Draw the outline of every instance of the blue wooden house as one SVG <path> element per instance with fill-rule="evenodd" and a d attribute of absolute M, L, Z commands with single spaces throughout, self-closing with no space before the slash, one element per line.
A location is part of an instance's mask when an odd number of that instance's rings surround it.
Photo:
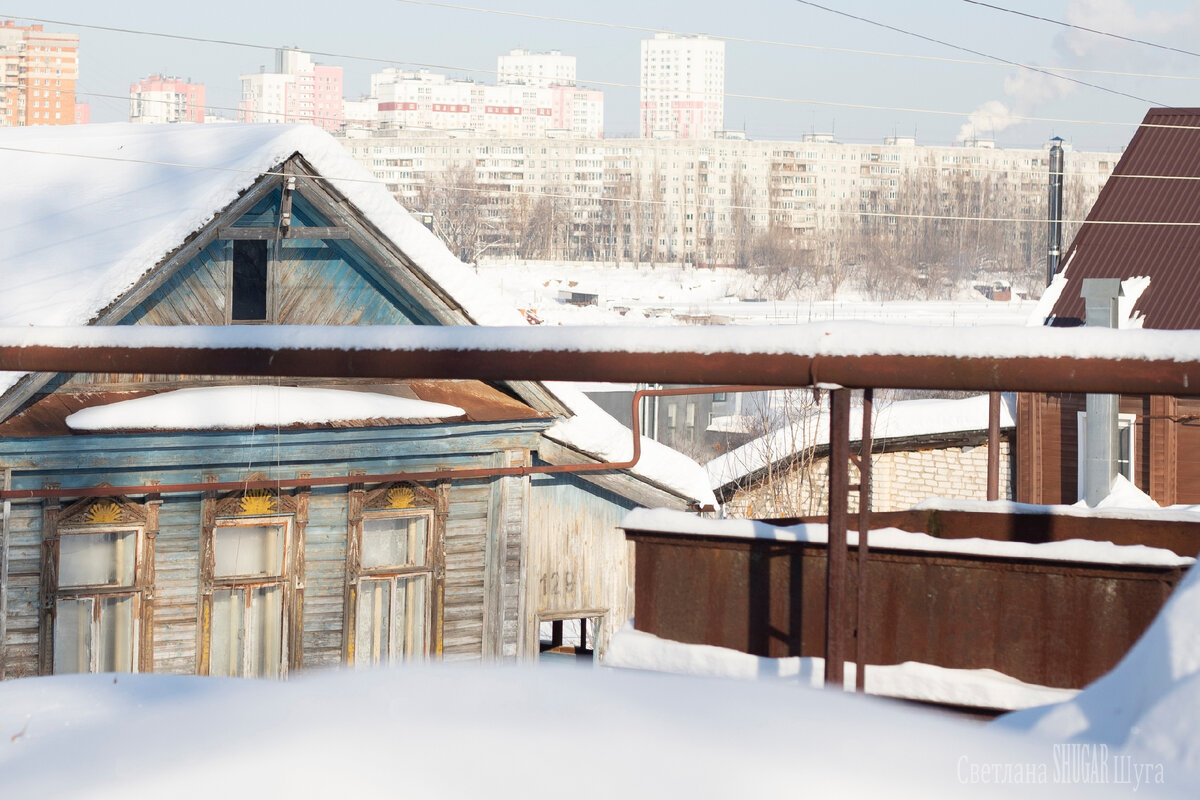
<path fill-rule="evenodd" d="M 568 386 L 529 382 L 288 380 L 181 375 L 0 373 L 0 490 L 38 489 L 49 497 L 5 499 L 0 534 L 0 674 L 7 677 L 65 672 L 126 670 L 273 677 L 307 667 L 384 664 L 412 658 L 483 659 L 536 657 L 544 630 L 582 619 L 583 648 L 600 648 L 631 612 L 632 560 L 616 523 L 635 504 L 681 508 L 712 502 L 703 472 L 691 461 L 652 443 L 635 471 L 367 483 L 357 476 L 606 460 L 586 443 L 630 435 Z M 119 126 L 9 130 L 0 135 L 0 277 L 5 287 L 2 325 L 429 325 L 524 324 L 354 162 L 330 136 L 311 128 L 283 126 Z M 145 487 L 113 496 L 108 487 Z"/>

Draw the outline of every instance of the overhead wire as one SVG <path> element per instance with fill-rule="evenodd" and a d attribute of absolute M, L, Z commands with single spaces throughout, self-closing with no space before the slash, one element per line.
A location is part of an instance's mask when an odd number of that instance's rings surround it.
<path fill-rule="evenodd" d="M 1163 50 L 1196 57 L 1200 57 L 1200 53 L 1172 46 L 1067 22 L 977 0 L 962 0 L 966 3 L 1034 20 L 1110 38 Z"/>
<path fill-rule="evenodd" d="M 761 206 L 734 204 L 717 206 L 713 203 L 712 211 L 745 211 L 764 214 L 810 212 L 814 215 L 821 213 L 843 216 L 866 216 L 917 220 L 1038 224 L 1045 224 L 1050 220 L 1024 217 L 998 217 L 911 213 L 890 210 L 866 211 L 859 209 L 799 209 L 780 206 Z M 286 177 L 284 172 L 135 158 L 7 146 L 0 146 L 0 151 L 146 165 L 237 173 L 258 176 Z M 427 192 L 445 191 L 489 194 L 495 196 L 525 196 L 575 200 L 583 199 L 637 205 L 651 205 L 684 209 L 690 205 L 680 201 L 617 197 L 581 197 L 577 194 L 539 191 L 533 192 L 510 188 L 505 189 L 458 186 L 441 184 L 428 187 Z M 1200 227 L 1200 221 L 1081 220 L 1077 219 L 1063 219 L 1063 224 L 1084 224 L 1127 226 Z M 316 179 L 330 183 L 344 182 L 382 185 L 385 189 L 390 182 L 384 179 L 318 175 Z M 1186 177 L 1180 179 L 1200 180 L 1200 176 Z M 694 203 L 696 209 L 704 208 L 700 203 Z"/>
<path fill-rule="evenodd" d="M 1156 106 L 1163 106 L 1167 104 L 1065 75 L 1057 74 L 1046 69 L 1022 63 L 953 43 L 866 17 L 830 7 L 808 0 L 792 0 L 797 3 L 834 14 L 956 50 L 987 58 L 1022 69 L 1028 70 L 1054 78 L 1115 95 Z"/>
<path fill-rule="evenodd" d="M 721 92 L 723 98 L 753 101 L 847 109 L 958 117 L 970 117 L 975 111 L 948 110 L 835 101 L 729 92 Z M 275 46 L 239 41 L 79 23 L 17 15 L 23 20 L 165 38 L 274 51 L 280 48 Z M 506 74 L 497 70 L 369 56 L 344 54 L 329 51 L 306 49 L 309 54 L 332 58 L 342 58 L 390 65 L 463 72 L 472 72 L 498 76 Z M 1137 127 L 1142 123 L 1011 114 L 1007 118 L 1021 122 L 1038 122 L 1116 127 Z M 642 85 L 612 81 L 580 80 L 579 83 L 612 88 L 642 89 Z M 683 90 L 679 93 L 700 94 L 716 94 L 702 90 Z M 1197 126 L 1156 125 L 1162 127 L 1189 129 Z M 94 94 L 103 97 L 114 96 L 100 93 L 76 92 L 82 95 Z M 229 107 L 210 106 L 219 110 L 240 110 Z M 310 119 L 325 119 L 329 118 L 305 115 Z M 1133 97 L 1140 102 L 1154 102 Z M 0 12 L 0 16 L 7 16 L 7 12 Z"/>
<path fill-rule="evenodd" d="M 992 60 L 967 59 L 840 47 L 718 34 L 707 34 L 701 32 L 607 22 L 499 9 L 485 8 L 431 0 L 392 0 L 396 2 L 411 5 L 456 10 L 501 16 L 629 31 L 690 37 L 702 35 L 710 35 L 724 41 L 855 55 L 993 67 L 1007 67 L 1010 65 Z M 1044 65 L 1029 65 L 1036 68 L 1060 72 L 1171 80 L 1198 81 L 1200 76 L 1172 75 Z"/>

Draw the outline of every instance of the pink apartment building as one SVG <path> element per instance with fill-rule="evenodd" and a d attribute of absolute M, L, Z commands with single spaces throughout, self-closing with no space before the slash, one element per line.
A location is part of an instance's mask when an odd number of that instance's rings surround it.
<path fill-rule="evenodd" d="M 194 84 L 177 77 L 152 75 L 130 85 L 130 121 L 137 123 L 173 123 L 184 122 L 203 123 L 205 119 L 205 85 Z"/>
<path fill-rule="evenodd" d="M 307 53 L 293 49 L 278 49 L 276 53 L 275 72 L 266 72 L 265 67 L 259 73 L 241 76 L 242 86 L 242 98 L 239 104 L 239 120 L 246 122 L 306 122 L 331 131 L 342 130 L 344 119 L 343 90 L 343 69 L 339 67 L 316 64 Z"/>

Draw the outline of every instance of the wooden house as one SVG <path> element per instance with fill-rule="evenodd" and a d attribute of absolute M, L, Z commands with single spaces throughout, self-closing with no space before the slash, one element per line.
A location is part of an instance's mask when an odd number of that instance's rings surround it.
<path fill-rule="evenodd" d="M 360 476 L 604 462 L 632 436 L 569 386 L 527 382 L 277 380 L 185 375 L 0 373 L 0 491 L 38 490 L 50 497 L 4 499 L 0 539 L 0 675 L 10 677 L 63 672 L 129 670 L 210 675 L 281 676 L 299 668 L 383 664 L 411 658 L 484 659 L 536 657 L 543 628 L 565 619 L 587 620 L 583 646 L 599 649 L 630 613 L 632 559 L 616 524 L 636 504 L 682 508 L 713 501 L 696 463 L 651 442 L 633 471 L 364 482 Z M 327 134 L 306 126 L 116 126 L 4 131 L 0 153 L 0 273 L 5 287 L 2 325 L 524 325 L 523 317 L 496 299 Z M 114 497 L 110 487 L 136 487 Z"/>
<path fill-rule="evenodd" d="M 1123 281 L 1122 326 L 1175 330 L 1200 328 L 1200 225 L 1200 109 L 1150 109 L 1064 257 L 1062 268 L 1042 299 L 1039 314 L 1048 326 L 1084 325 L 1083 280 L 1114 279 Z M 1161 505 L 1200 502 L 1200 400 L 1167 396 L 1123 396 L 1119 398 L 1120 472 Z M 1016 500 L 1041 504 L 1074 503 L 1081 498 L 1082 457 L 1079 446 L 1085 411 L 1085 395 L 1024 393 L 1018 397 Z"/>

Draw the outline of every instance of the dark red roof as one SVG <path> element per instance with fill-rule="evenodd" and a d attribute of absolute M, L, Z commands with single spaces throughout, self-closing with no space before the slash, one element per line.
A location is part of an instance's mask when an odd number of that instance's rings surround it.
<path fill-rule="evenodd" d="M 1145 316 L 1144 327 L 1158 329 L 1200 329 L 1200 108 L 1149 110 L 1064 257 L 1068 282 L 1052 311 L 1053 325 L 1081 325 L 1085 314 L 1080 292 L 1084 278 L 1126 278 L 1150 275 L 1151 281 L 1133 309 Z M 1099 224 L 1105 222 L 1192 223 L 1188 225 L 1152 224 Z M 1165 180 L 1160 178 L 1123 176 L 1166 176 L 1191 178 L 1195 180 Z"/>

